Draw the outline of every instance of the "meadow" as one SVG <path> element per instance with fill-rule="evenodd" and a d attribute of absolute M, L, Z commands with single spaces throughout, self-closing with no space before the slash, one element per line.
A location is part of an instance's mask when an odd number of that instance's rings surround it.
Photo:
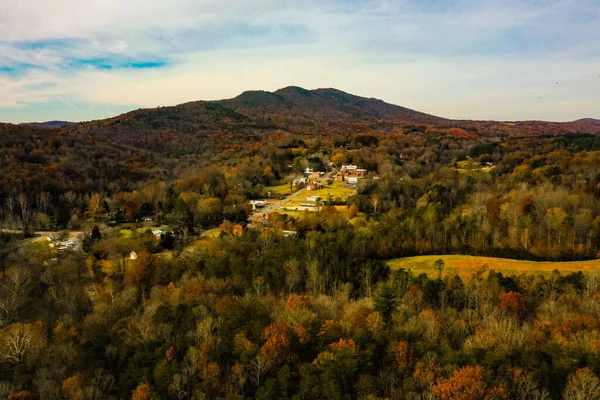
<path fill-rule="evenodd" d="M 513 275 L 519 275 L 525 273 L 537 273 L 548 274 L 555 270 L 559 270 L 562 273 L 569 273 L 579 271 L 587 271 L 600 269 L 600 259 L 587 261 L 555 262 L 542 262 L 486 257 L 459 255 L 428 255 L 394 259 L 388 262 L 392 270 L 402 268 L 411 270 L 416 274 L 426 273 L 430 277 L 435 277 L 439 273 L 433 268 L 434 262 L 438 259 L 443 259 L 445 266 L 443 274 L 457 274 L 462 278 L 468 278 L 483 267 L 486 266 L 487 270 L 494 270 L 508 276 Z"/>

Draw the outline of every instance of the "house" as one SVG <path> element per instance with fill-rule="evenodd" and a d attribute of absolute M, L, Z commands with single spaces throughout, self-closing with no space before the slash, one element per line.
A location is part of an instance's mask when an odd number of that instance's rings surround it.
<path fill-rule="evenodd" d="M 269 203 L 265 200 L 250 200 L 250 204 L 252 205 L 252 209 L 255 210 L 258 208 L 261 208 L 267 205 Z"/>
<path fill-rule="evenodd" d="M 336 182 L 344 182 L 344 174 L 340 173 L 342 172 L 337 172 L 334 178 L 335 183 Z"/>
<path fill-rule="evenodd" d="M 293 184 L 293 186 L 302 186 L 307 184 L 308 182 L 308 178 L 303 176 L 304 177 L 301 177 L 294 179 Z"/>
<path fill-rule="evenodd" d="M 310 201 L 315 202 L 320 201 L 321 197 L 319 196 L 309 196 L 305 199 L 308 201 Z"/>
<path fill-rule="evenodd" d="M 306 189 L 310 191 L 313 190 L 318 190 L 320 189 L 322 185 L 318 182 L 310 182 L 306 187 Z"/>
<path fill-rule="evenodd" d="M 163 235 L 167 233 L 167 230 L 163 228 L 157 228 L 152 230 L 153 235 L 158 239 L 160 239 L 162 236 Z"/>
<path fill-rule="evenodd" d="M 357 171 L 358 167 L 354 165 L 342 165 L 341 169 L 342 173 L 344 173 L 348 176 L 357 174 L 356 173 L 356 169 Z"/>
<path fill-rule="evenodd" d="M 357 176 L 348 176 L 347 179 L 348 184 L 357 184 L 359 179 L 359 177 Z"/>
<path fill-rule="evenodd" d="M 365 169 L 356 169 L 356 176 L 360 178 L 364 178 L 366 176 L 367 170 Z"/>

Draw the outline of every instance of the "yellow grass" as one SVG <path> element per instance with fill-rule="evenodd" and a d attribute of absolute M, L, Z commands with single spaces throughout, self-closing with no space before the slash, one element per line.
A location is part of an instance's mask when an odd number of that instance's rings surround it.
<path fill-rule="evenodd" d="M 132 238 L 133 236 L 133 230 L 131 229 L 121 229 L 119 232 L 119 237 L 126 239 Z"/>
<path fill-rule="evenodd" d="M 429 276 L 437 276 L 437 271 L 434 271 L 433 266 L 435 260 L 440 259 L 444 260 L 445 264 L 444 274 L 457 274 L 462 278 L 467 278 L 484 265 L 487 265 L 488 270 L 494 270 L 508 276 L 513 275 L 519 275 L 523 273 L 540 273 L 544 274 L 552 272 L 556 269 L 563 273 L 568 273 L 596 269 L 600 269 L 600 260 L 565 262 L 540 262 L 516 260 L 499 258 L 457 255 L 445 255 L 437 256 L 420 256 L 396 259 L 387 262 L 392 270 L 401 268 L 410 269 L 416 274 L 425 273 Z"/>
<path fill-rule="evenodd" d="M 306 191 L 306 197 L 311 196 L 320 196 L 324 202 L 330 195 L 332 199 L 339 197 L 344 201 L 349 197 L 354 194 L 355 190 L 354 189 L 346 188 L 344 184 L 336 182 L 328 186 L 324 187 L 318 190 Z M 306 198 L 302 199 L 305 200 Z"/>
<path fill-rule="evenodd" d="M 199 249 L 208 249 L 214 241 L 220 234 L 220 230 L 213 230 L 204 234 L 197 240 L 188 245 L 184 250 L 190 252 Z"/>

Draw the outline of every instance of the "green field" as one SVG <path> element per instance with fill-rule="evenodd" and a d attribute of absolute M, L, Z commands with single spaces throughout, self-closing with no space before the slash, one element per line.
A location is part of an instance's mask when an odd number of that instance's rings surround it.
<path fill-rule="evenodd" d="M 600 260 L 565 262 L 541 262 L 485 257 L 457 255 L 445 255 L 437 256 L 433 256 L 419 256 L 396 259 L 387 261 L 392 270 L 401 268 L 410 269 L 416 274 L 425 273 L 429 276 L 436 276 L 438 272 L 433 269 L 434 260 L 440 259 L 444 260 L 445 264 L 444 274 L 457 274 L 462 278 L 467 278 L 486 264 L 489 271 L 492 269 L 505 275 L 518 275 L 524 273 L 549 273 L 556 269 L 566 273 L 596 269 L 600 269 Z"/>
<path fill-rule="evenodd" d="M 276 194 L 284 196 L 290 195 L 291 193 L 289 184 L 282 184 L 284 185 L 270 186 L 265 187 L 265 190 L 268 191 L 273 192 L 271 193 Z"/>

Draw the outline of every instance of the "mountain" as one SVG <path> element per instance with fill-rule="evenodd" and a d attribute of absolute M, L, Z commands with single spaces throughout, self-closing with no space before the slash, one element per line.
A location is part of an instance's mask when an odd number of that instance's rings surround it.
<path fill-rule="evenodd" d="M 232 99 L 219 102 L 241 113 L 255 116 L 265 113 L 282 116 L 287 115 L 308 120 L 335 122 L 373 122 L 378 120 L 399 121 L 408 121 L 412 123 L 442 124 L 447 122 L 448 120 L 399 106 L 386 103 L 378 99 L 355 96 L 333 88 L 324 89 L 308 90 L 298 87 L 291 86 L 273 92 L 259 91 L 248 91 Z"/>

